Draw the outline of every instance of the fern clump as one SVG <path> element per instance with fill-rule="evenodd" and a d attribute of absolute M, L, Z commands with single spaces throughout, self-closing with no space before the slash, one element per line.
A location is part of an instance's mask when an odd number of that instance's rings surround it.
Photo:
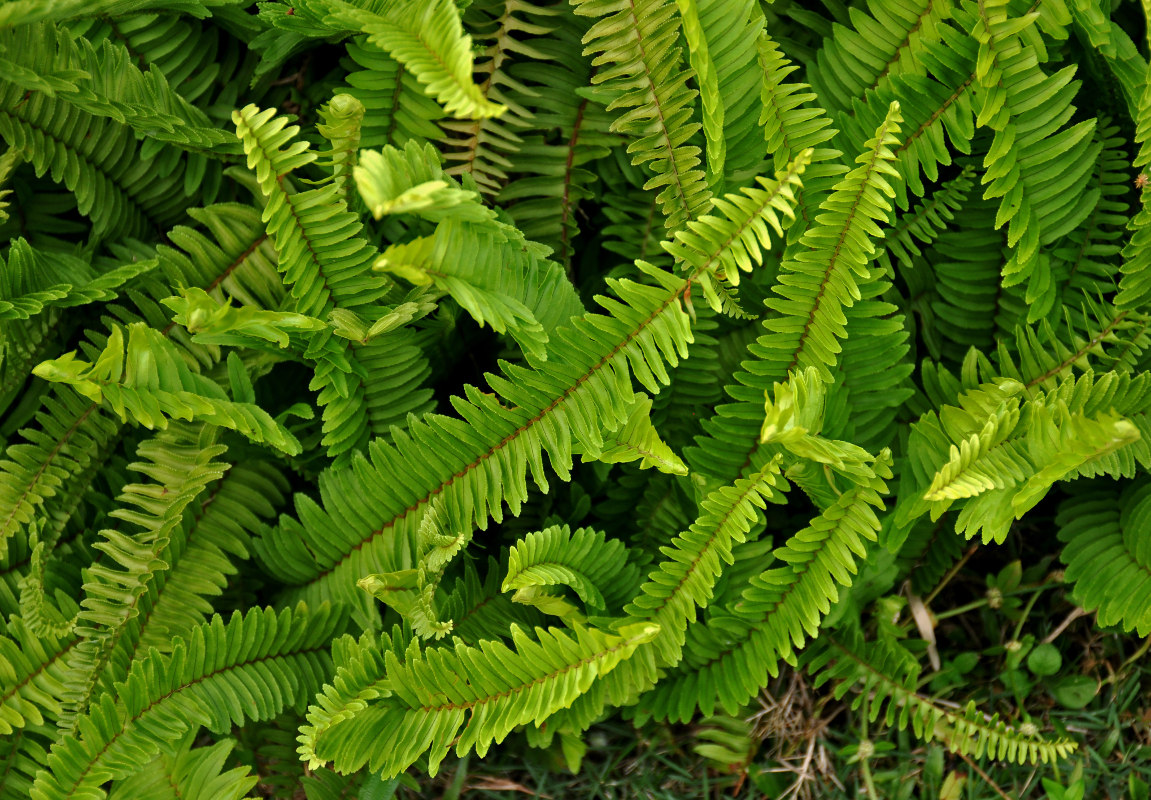
<path fill-rule="evenodd" d="M 824 797 L 855 782 L 873 800 L 886 767 L 914 762 L 922 797 L 958 797 L 967 767 L 1030 787 L 1037 768 L 1052 786 L 1066 768 L 1103 797 L 1097 741 L 1074 712 L 1139 695 L 1130 636 L 1151 633 L 1151 244 L 1148 240 L 1151 87 L 1139 8 L 1095 0 L 898 0 L 809 6 L 748 0 L 115 0 L 0 3 L 0 701 L 0 798 L 377 797 L 429 788 L 446 763 L 466 778 L 467 758 L 519 759 L 515 738 L 579 772 L 594 726 L 629 724 L 663 741 L 691 722 L 701 769 L 731 770 L 769 797 L 815 790 L 778 783 L 798 737 L 819 759 Z M 836 720 L 801 736 L 780 688 L 810 716 Z M 1081 653 L 1066 641 L 1086 630 L 1108 632 Z"/>

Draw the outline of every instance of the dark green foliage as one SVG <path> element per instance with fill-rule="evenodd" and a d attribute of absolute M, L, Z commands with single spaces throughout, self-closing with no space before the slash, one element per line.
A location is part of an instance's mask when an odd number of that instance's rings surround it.
<path fill-rule="evenodd" d="M 602 748 L 698 754 L 699 783 L 672 757 L 666 787 L 635 785 L 645 798 L 750 780 L 764 796 L 978 797 L 990 770 L 1022 797 L 1148 792 L 1130 738 L 1099 741 L 1145 690 L 1132 636 L 1151 633 L 1151 305 L 1151 94 L 1140 8 L 1125 0 L 828 0 L 569 0 L 16 0 L 0 5 L 0 682 L 0 800 L 390 796 L 517 789 L 479 770 L 508 768 L 552 796 L 579 796 L 578 779 L 554 774 L 620 763 Z M 801 748 L 814 784 L 780 782 Z"/>

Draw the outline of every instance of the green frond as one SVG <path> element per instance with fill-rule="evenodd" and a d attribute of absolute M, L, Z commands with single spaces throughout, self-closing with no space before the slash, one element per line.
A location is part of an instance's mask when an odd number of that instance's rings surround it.
<path fill-rule="evenodd" d="M 286 519 L 257 545 L 264 563 L 273 574 L 291 585 L 304 585 L 300 597 L 348 597 L 351 583 L 364 575 L 410 568 L 412 542 L 427 503 L 445 493 L 466 501 L 481 528 L 489 517 L 502 522 L 504 503 L 516 515 L 529 494 L 526 482 L 529 469 L 536 486 L 548 490 L 542 455 L 546 452 L 553 470 L 565 481 L 570 476 L 572 439 L 593 459 L 603 448 L 602 432 L 623 425 L 635 399 L 631 376 L 653 394 L 668 380 L 665 364 L 677 365 L 691 339 L 690 320 L 681 302 L 701 273 L 680 278 L 645 264 L 640 267 L 655 286 L 608 279 L 619 299 L 597 298 L 609 314 L 586 314 L 549 336 L 547 362 L 534 362 L 529 354 L 527 367 L 503 365 L 503 376 L 487 375 L 494 396 L 467 386 L 465 398 L 451 398 L 460 419 L 431 415 L 410 424 L 408 431 L 389 445 L 376 441 L 369 448 L 370 462 L 353 458 L 353 469 L 328 471 L 318 479 L 327 510 L 303 496 L 297 502 L 298 521 Z M 705 260 L 710 270 L 720 263 L 726 243 Z M 774 186 L 777 192 L 794 181 L 794 174 L 784 172 Z"/>
<path fill-rule="evenodd" d="M 117 441 L 120 427 L 109 412 L 62 385 L 46 394 L 35 417 L 36 426 L 22 429 L 19 436 L 24 440 L 9 445 L 0 464 L 0 555 L 7 553 L 10 540 L 21 532 L 51 502 L 54 518 L 59 514 L 65 521 L 91 477 Z M 52 525 L 60 524 L 53 518 Z"/>
<path fill-rule="evenodd" d="M 576 239 L 580 231 L 580 204 L 597 196 L 596 174 L 587 167 L 611 154 L 611 148 L 623 142 L 608 130 L 613 117 L 601 104 L 581 95 L 594 73 L 589 59 L 583 56 L 581 38 L 589 26 L 587 21 L 568 12 L 548 19 L 549 34 L 532 40 L 532 50 L 546 54 L 546 60 L 516 61 L 507 70 L 525 89 L 513 94 L 514 100 L 532 112 L 531 125 L 518 132 L 513 169 L 496 199 L 503 206 L 527 239 L 552 247 L 558 263 L 570 270 Z"/>
<path fill-rule="evenodd" d="M 629 416 L 621 427 L 605 436 L 603 449 L 594 460 L 606 463 L 628 463 L 638 461 L 641 469 L 655 468 L 661 472 L 677 475 L 686 475 L 689 470 L 679 457 L 660 437 L 651 420 L 652 400 L 642 393 L 637 399 Z M 585 461 L 593 460 L 585 456 Z"/>
<path fill-rule="evenodd" d="M 12 242 L 8 252 L 7 263 L 0 257 L 0 321 L 25 320 L 50 308 L 69 308 L 115 299 L 123 286 L 158 266 L 155 260 L 125 264 L 102 273 L 97 272 L 90 263 L 78 257 L 54 252 L 51 257 L 31 247 L 22 237 Z"/>
<path fill-rule="evenodd" d="M 851 442 L 831 439 L 820 435 L 825 422 L 825 411 L 828 400 L 828 388 L 815 367 L 809 367 L 802 372 L 793 374 L 786 383 L 778 383 L 773 387 L 774 399 L 769 396 L 765 405 L 764 419 L 759 438 L 760 443 L 769 445 L 769 452 L 779 453 L 787 468 L 785 474 L 815 498 L 818 506 L 826 506 L 827 502 L 820 502 L 816 495 L 835 495 L 839 493 L 827 472 L 829 468 L 856 484 L 870 485 L 877 477 L 870 464 L 875 458 L 863 448 Z M 812 484 L 812 465 L 819 485 Z M 821 486 L 827 478 L 827 487 Z"/>
<path fill-rule="evenodd" d="M 1100 294 L 1110 294 L 1115 290 L 1117 257 L 1123 249 L 1119 243 L 1129 219 L 1129 205 L 1124 198 L 1129 192 L 1128 158 L 1125 141 L 1109 118 L 1100 117 L 1094 136 L 1101 148 L 1095 169 L 1093 188 L 1097 189 L 1095 204 L 1085 220 L 1052 248 L 1052 269 L 1061 288 L 1062 305 L 1079 305 L 1081 296 L 1086 295 L 1093 299 Z"/>
<path fill-rule="evenodd" d="M 154 479 L 154 483 L 129 484 L 118 499 L 122 505 L 112 515 L 140 529 L 135 536 L 116 529 L 105 529 L 94 548 L 105 554 L 108 560 L 93 564 L 84 572 L 84 596 L 75 629 L 80 641 L 69 654 L 61 697 L 64 706 L 60 721 L 61 730 L 70 732 L 88 707 L 99 684 L 107 686 L 127 673 L 127 662 L 118 650 L 119 643 L 140 611 L 139 604 L 155 574 L 168 566 L 161 558 L 189 505 L 213 482 L 221 478 L 227 465 L 213 460 L 227 449 L 213 442 L 204 428 L 174 427 L 141 445 L 138 454 L 143 460 L 132 465 L 136 470 Z"/>
<path fill-rule="evenodd" d="M 618 539 L 606 539 L 603 533 L 583 527 L 572 532 L 567 525 L 557 525 L 530 534 L 513 545 L 510 551 L 507 570 L 501 586 L 503 593 L 514 591 L 513 602 L 535 606 L 548 613 L 548 601 L 563 600 L 560 596 L 547 591 L 547 587 L 568 586 L 591 613 L 601 615 L 621 607 L 624 601 L 634 596 L 639 584 L 639 570 L 629 560 L 627 548 Z"/>
<path fill-rule="evenodd" d="M 625 110 L 612 125 L 612 130 L 634 139 L 627 148 L 634 165 L 649 164 L 655 175 L 643 185 L 646 190 L 660 189 L 658 199 L 665 218 L 665 227 L 670 234 L 708 210 L 711 199 L 704 172 L 700 168 L 700 148 L 688 142 L 701 126 L 691 120 L 696 91 L 688 88 L 689 70 L 685 68 L 677 45 L 681 21 L 669 0 L 643 0 L 625 7 L 610 0 L 576 0 L 572 3 L 577 15 L 600 18 L 584 37 L 585 54 L 596 54 L 591 64 L 598 68 L 591 81 L 611 95 L 607 111 Z"/>
<path fill-rule="evenodd" d="M 353 207 L 350 184 L 356 163 L 361 136 L 361 127 L 365 112 L 363 104 L 353 95 L 342 93 L 334 96 L 319 112 L 323 123 L 317 125 L 318 132 L 328 141 L 330 148 L 319 162 L 331 169 L 333 183 L 337 190 L 337 195 L 349 208 Z"/>
<path fill-rule="evenodd" d="M 378 220 L 388 215 L 414 214 L 434 222 L 450 219 L 471 222 L 487 222 L 495 219 L 495 213 L 482 204 L 476 193 L 462 188 L 452 179 L 446 178 L 437 151 L 429 144 L 419 145 L 409 141 L 402 149 L 387 146 L 378 151 L 364 151 L 354 171 L 357 188 L 369 211 Z"/>
<path fill-rule="evenodd" d="M 296 304 L 296 312 L 323 319 L 335 308 L 347 310 L 374 307 L 393 289 L 390 281 L 372 276 L 369 271 L 378 251 L 360 234 L 362 225 L 339 196 L 340 190 L 334 180 L 305 192 L 291 192 L 284 179 L 289 173 L 314 161 L 318 157 L 306 142 L 296 138 L 299 129 L 270 109 L 259 112 L 254 105 L 233 113 L 233 119 L 267 204 L 262 215 L 279 255 L 279 268 Z M 311 387 L 320 392 L 318 400 L 323 410 L 323 443 L 342 464 L 366 444 L 371 429 L 365 410 L 370 408 L 367 395 L 370 378 L 345 340 L 322 336 L 311 339 L 306 357 L 318 363 Z"/>
<path fill-rule="evenodd" d="M 326 330 L 324 321 L 293 312 L 268 311 L 252 306 L 235 307 L 226 302 L 220 303 L 200 288 L 187 288 L 178 296 L 166 298 L 161 302 L 173 311 L 173 322 L 185 327 L 197 342 L 204 344 L 236 346 L 250 345 L 252 340 L 264 341 L 285 349 L 288 345 L 290 332 L 296 334 Z"/>
<path fill-rule="evenodd" d="M 1141 636 L 1151 629 L 1151 615 L 1147 601 L 1151 586 L 1151 555 L 1147 551 L 1148 494 L 1146 481 L 1141 480 L 1121 487 L 1090 486 L 1066 499 L 1060 505 L 1056 519 L 1060 540 L 1066 543 L 1059 557 L 1067 566 L 1063 580 L 1071 587 L 1075 602 L 1089 612 L 1096 611 L 1101 626 L 1119 626 L 1125 631 L 1135 630 Z"/>
<path fill-rule="evenodd" d="M 337 633 L 343 621 L 324 606 L 308 612 L 303 609 L 292 611 L 253 610 L 245 616 L 235 613 L 226 624 L 219 616 L 174 642 L 170 655 L 152 651 L 137 663 L 114 693 L 106 693 L 76 724 L 77 735 L 62 738 L 54 747 L 29 796 L 37 800 L 102 797 L 104 782 L 125 778 L 143 768 L 164 744 L 202 726 L 218 734 L 246 721 L 269 719 L 285 708 L 298 707 L 329 678 L 328 640 Z"/>
<path fill-rule="evenodd" d="M 1151 206 L 1151 188 L 1145 183 L 1141 188 L 1138 210 L 1126 225 L 1131 232 L 1130 237 L 1122 252 L 1123 264 L 1121 269 L 1120 290 L 1115 299 L 1116 305 L 1122 309 L 1143 307 L 1151 295 Z M 1139 174 L 1145 175 L 1151 160 L 1151 80 L 1145 80 L 1134 119 L 1135 125 L 1135 142 L 1139 144 L 1139 150 L 1133 165 L 1143 171 Z M 1151 70 L 1146 74 L 1151 76 Z"/>
<path fill-rule="evenodd" d="M 449 0 L 437 0 L 416 4 L 393 0 L 371 3 L 370 10 L 337 0 L 307 0 L 302 6 L 328 10 L 324 23 L 334 27 L 343 27 L 367 34 L 366 43 L 385 51 L 412 72 L 428 93 L 435 97 L 449 115 L 473 119 L 498 116 L 505 111 L 505 107 L 486 98 L 473 80 L 474 63 L 471 37 L 464 32 L 457 7 Z"/>
<path fill-rule="evenodd" d="M 895 2 L 867 2 L 867 10 L 854 6 L 847 11 L 851 28 L 834 22 L 832 35 L 819 50 L 814 63 L 808 68 L 809 79 L 821 103 L 832 112 L 848 111 L 854 99 L 863 97 L 868 90 L 885 86 L 891 77 L 917 73 L 921 67 L 920 58 L 927 44 L 939 40 L 941 24 L 951 15 L 951 0 L 895 0 Z"/>
<path fill-rule="evenodd" d="M 943 707 L 916 693 L 919 664 L 901 646 L 881 641 L 865 643 L 857 630 L 849 629 L 827 637 L 807 662 L 808 670 L 816 675 L 815 682 L 819 686 L 833 680 L 840 681 L 833 693 L 839 700 L 854 688 L 860 691 L 851 703 L 857 709 L 867 700 L 871 723 L 883 716 L 885 723 L 903 729 L 910 727 L 917 738 L 925 742 L 938 741 L 951 751 L 976 758 L 986 757 L 1022 764 L 1052 763 L 1069 756 L 1077 747 L 1076 741 L 1063 737 L 1048 739 L 1037 733 L 1026 732 L 1001 720 L 998 714 L 988 716 L 979 712 L 971 702 L 961 711 Z"/>
<path fill-rule="evenodd" d="M 143 322 L 128 325 L 127 341 L 121 327 L 114 326 L 102 351 L 93 351 L 91 362 L 79 359 L 74 352 L 36 366 L 34 374 L 51 382 L 67 384 L 92 402 L 105 405 L 124 422 L 129 420 L 149 428 L 167 428 L 170 419 L 199 420 L 235 430 L 255 441 L 265 443 L 291 454 L 300 453 L 300 444 L 292 434 L 260 407 L 252 403 L 231 401 L 216 383 L 190 369 L 171 342 Z"/>
<path fill-rule="evenodd" d="M 453 620 L 441 618 L 436 609 L 440 581 L 447 566 L 470 543 L 473 533 L 471 515 L 458 507 L 449 505 L 450 501 L 439 500 L 432 503 L 421 521 L 415 545 L 416 568 L 365 576 L 357 582 L 358 587 L 398 612 L 411 626 L 416 636 L 422 639 L 442 638 L 453 630 Z"/>
<path fill-rule="evenodd" d="M 233 121 L 267 204 L 263 212 L 263 219 L 279 253 L 278 267 L 296 302 L 298 312 L 321 318 L 335 306 L 350 308 L 376 302 L 389 288 L 386 282 L 372 281 L 367 274 L 375 250 L 358 235 L 362 226 L 340 198 L 334 181 L 304 192 L 291 192 L 284 179 L 293 171 L 315 161 L 319 156 L 306 142 L 297 138 L 299 126 L 289 126 L 285 117 L 276 115 L 274 109 L 260 110 L 251 105 L 233 113 Z"/>
<path fill-rule="evenodd" d="M 973 184 L 974 169 L 966 166 L 959 175 L 945 183 L 928 198 L 924 198 L 898 217 L 886 235 L 883 248 L 877 255 L 877 261 L 888 269 L 901 271 L 914 268 L 916 259 L 923 255 L 924 246 L 932 246 L 955 219 L 957 210 L 965 205 Z"/>
<path fill-rule="evenodd" d="M 767 502 L 783 502 L 780 491 L 787 485 L 780 475 L 778 460 L 772 460 L 761 470 L 713 492 L 700 502 L 701 514 L 689 528 L 660 550 L 666 558 L 653 570 L 625 611 L 631 620 L 648 621 L 659 626 L 660 634 L 655 640 L 659 667 L 673 666 L 680 660 L 686 629 L 695 619 L 697 607 L 706 608 L 712 596 L 712 590 L 722 570 L 722 562 L 732 563 L 732 547 L 743 542 L 757 517 L 756 508 L 764 509 Z"/>
<path fill-rule="evenodd" d="M 470 224 L 449 218 L 438 225 L 433 235 L 386 248 L 376 263 L 376 270 L 395 274 L 417 285 L 431 285 L 447 293 L 481 325 L 487 324 L 495 331 L 510 334 L 525 352 L 536 359 L 546 360 L 549 334 L 583 312 L 583 307 L 564 271 L 545 257 L 541 247 L 521 238 L 512 227 L 493 224 Z"/>
<path fill-rule="evenodd" d="M 970 538 L 981 531 L 984 542 L 1004 540 L 1011 524 L 1043 497 L 1055 481 L 1106 474 L 1116 477 L 1134 475 L 1135 464 L 1147 462 L 1151 454 L 1142 440 L 1147 389 L 1145 379 L 1112 372 L 1096 375 L 1089 370 L 1080 376 L 1063 378 L 1053 389 L 1021 402 L 1024 385 L 1008 378 L 986 383 L 959 396 L 958 405 L 944 405 L 938 416 L 930 412 L 913 426 L 908 451 L 916 489 L 901 496 L 896 508 L 896 524 L 905 528 L 918 516 L 929 511 L 934 521 L 957 502 L 963 503 L 955 527 Z"/>
<path fill-rule="evenodd" d="M 3 188 L 9 181 L 15 170 L 24 160 L 22 151 L 13 147 L 9 147 L 0 158 L 0 224 L 7 222 L 10 218 L 9 207 L 11 203 L 9 198 L 13 191 L 9 188 Z"/>
<path fill-rule="evenodd" d="M 362 650 L 362 663 L 342 667 L 308 712 L 308 725 L 302 729 L 300 755 L 314 768 L 330 762 L 339 773 L 366 767 L 386 778 L 397 775 L 426 753 L 432 775 L 452 745 L 459 756 L 474 750 L 480 756 L 519 725 L 542 722 L 592 688 L 597 679 L 613 669 L 658 633 L 658 625 L 636 624 L 622 627 L 616 634 L 606 634 L 594 628 L 536 629 L 537 641 L 517 626 L 512 629 L 514 649 L 498 642 L 485 642 L 476 648 L 457 643 L 453 649 L 422 649 L 415 641 L 403 652 Z"/>
<path fill-rule="evenodd" d="M 252 459 L 233 465 L 219 481 L 207 487 L 199 503 L 192 503 L 186 508 L 179 526 L 173 528 L 160 555 L 168 567 L 152 577 L 139 604 L 147 618 L 139 621 L 138 648 L 154 648 L 167 652 L 176 636 L 183 636 L 207 620 L 213 611 L 212 600 L 223 592 L 239 570 L 236 562 L 248 559 L 251 539 L 286 501 L 288 482 L 280 470 L 270 462 Z"/>
<path fill-rule="evenodd" d="M 45 3 L 38 0 L 17 0 L 6 4 L 0 15 L 0 30 L 46 20 L 62 21 L 91 16 L 114 14 L 135 14 L 161 9 L 170 13 L 182 13 L 200 19 L 210 16 L 212 8 L 234 3 L 238 0 L 158 0 L 56 0 L 50 3 Z"/>
<path fill-rule="evenodd" d="M 20 608 L 21 616 L 31 633 L 40 638 L 69 639 L 78 617 L 75 613 L 67 615 L 52 605 L 48 598 L 44 579 L 45 559 L 45 542 L 40 542 L 34 532 L 29 538 L 29 544 L 32 549 L 28 570 L 21 581 Z"/>
<path fill-rule="evenodd" d="M 126 48 L 143 71 L 162 73 L 173 90 L 189 102 L 205 108 L 214 103 L 229 103 L 237 93 L 237 85 L 249 79 L 253 60 L 230 52 L 228 35 L 215 26 L 202 24 L 195 17 L 182 14 L 143 13 L 103 17 L 84 17 L 69 21 L 66 26 L 75 36 L 85 38 L 97 47 L 108 41 Z M 214 10 L 214 19 L 221 20 L 220 13 L 227 13 L 226 6 L 217 5 Z"/>
<path fill-rule="evenodd" d="M 735 4 L 713 0 L 696 0 L 697 14 L 701 31 L 707 42 L 708 52 L 715 71 L 718 98 L 722 112 L 723 172 L 726 182 L 735 185 L 743 183 L 747 176 L 759 170 L 767 153 L 759 122 L 763 107 L 757 100 L 761 78 L 757 70 L 745 68 L 747 64 L 754 63 L 757 56 L 757 44 L 763 33 L 765 16 L 753 0 L 743 0 Z M 716 172 L 712 164 L 711 147 L 709 143 L 706 149 L 709 174 Z M 715 187 L 717 192 L 726 191 L 726 184 Z M 703 102 L 708 103 L 708 94 L 703 92 Z"/>
<path fill-rule="evenodd" d="M 699 7 L 696 0 L 676 0 L 676 5 L 682 22 L 684 37 L 688 47 L 688 57 L 700 91 L 702 126 L 705 141 L 706 167 L 705 175 L 709 186 L 715 189 L 722 189 L 726 157 L 726 141 L 724 135 L 724 119 L 725 105 L 721 96 L 716 67 L 711 57 L 708 37 L 701 24 Z"/>
<path fill-rule="evenodd" d="M 170 245 L 161 245 L 155 248 L 161 271 L 174 285 L 201 288 L 219 302 L 229 297 L 241 304 L 267 309 L 277 308 L 286 293 L 278 272 L 276 252 L 260 218 L 260 211 L 252 206 L 235 203 L 220 203 L 189 211 L 189 216 L 204 229 L 179 224 L 167 233 Z"/>
<path fill-rule="evenodd" d="M 512 624 L 525 629 L 531 629 L 544 624 L 545 616 L 532 606 L 516 603 L 501 590 L 502 581 L 508 570 L 507 560 L 499 561 L 489 556 L 486 571 L 482 580 L 475 566 L 465 562 L 462 576 L 457 579 L 440 605 L 442 616 L 453 621 L 452 637 L 470 645 L 476 645 L 482 640 L 508 639 Z"/>
<path fill-rule="evenodd" d="M 497 103 L 505 109 L 499 116 L 468 119 L 447 119 L 440 123 L 446 135 L 442 140 L 447 173 L 454 176 L 470 175 L 480 192 L 487 196 L 497 196 L 508 181 L 508 173 L 523 141 L 519 133 L 534 125 L 534 116 L 529 106 L 538 90 L 513 76 L 512 69 L 516 62 L 529 61 L 534 68 L 552 59 L 548 51 L 537 47 L 552 30 L 553 18 L 564 11 L 563 6 L 549 8 L 521 0 L 505 0 L 501 2 L 474 4 L 465 13 L 464 22 L 478 41 L 476 46 L 482 54 L 476 64 L 474 72 L 480 94 L 490 103 Z M 543 91 L 557 91 L 558 87 L 548 86 Z"/>
<path fill-rule="evenodd" d="M 886 222 L 894 192 L 886 176 L 898 176 L 890 164 L 901 117 L 895 104 L 857 161 L 859 165 L 838 183 L 834 192 L 821 203 L 816 226 L 807 229 L 780 269 L 772 296 L 764 302 L 773 313 L 762 322 L 766 332 L 747 348 L 753 360 L 737 373 L 727 391 L 737 402 L 719 406 L 716 415 L 704 421 L 704 434 L 686 454 L 693 469 L 729 481 L 752 463 L 759 436 L 763 398 L 775 383 L 784 381 L 791 371 L 813 366 L 827 382 L 833 378 L 829 370 L 841 349 L 839 341 L 848 334 L 844 310 L 863 298 L 860 288 L 879 277 L 869 265 L 876 249 L 871 239 L 883 235 L 875 222 Z"/>
<path fill-rule="evenodd" d="M 1007 246 L 1012 248 L 1010 258 L 1003 268 L 1004 284 L 1010 286 L 1026 282 L 1027 321 L 1035 321 L 1049 313 L 1056 298 L 1055 283 L 1038 250 L 1075 229 L 1089 214 L 1096 198 L 1089 189 L 1086 203 L 1079 193 L 1067 191 L 1070 187 L 1082 185 L 1102 148 L 1091 136 L 1095 126 L 1093 118 L 1064 127 L 1075 110 L 1071 103 L 1079 85 L 1071 80 L 1076 68 L 1071 65 L 1050 76 L 1042 71 L 1036 49 L 1021 38 L 1036 14 L 1009 19 L 1005 1 L 981 3 L 977 15 L 972 8 L 957 15 L 957 21 L 972 31 L 979 45 L 975 74 L 983 92 L 977 122 L 996 131 L 984 161 L 984 199 L 1001 198 L 995 224 L 997 229 L 1007 223 Z"/>
<path fill-rule="evenodd" d="M 787 182 L 780 182 L 778 172 L 775 181 L 757 177 L 758 187 L 749 187 L 714 200 L 713 208 L 716 213 L 704 215 L 687 223 L 663 247 L 679 261 L 681 268 L 722 272 L 723 278 L 733 286 L 739 285 L 739 270 L 749 272 L 763 263 L 763 251 L 771 248 L 770 229 L 774 229 L 776 236 L 782 238 L 785 223 L 781 223 L 781 217 L 789 222 L 794 219 L 794 208 L 800 180 L 811 160 L 812 150 L 799 151 L 794 158 Z M 718 310 L 719 300 L 710 281 L 700 280 L 713 309 Z M 708 262 L 716 252 L 720 255 L 717 263 Z"/>
<path fill-rule="evenodd" d="M 113 120 L 94 116 L 59 97 L 53 99 L 41 92 L 28 92 L 16 84 L 0 80 L 0 135 L 10 147 L 21 150 L 39 177 L 47 173 L 52 180 L 63 184 L 75 197 L 79 212 L 91 219 L 95 236 L 146 236 L 168 228 L 181 217 L 189 202 L 182 189 L 184 180 L 180 161 L 173 170 L 162 170 L 158 157 L 144 157 L 130 128 Z"/>
<path fill-rule="evenodd" d="M 413 72 L 387 53 L 369 43 L 367 36 L 359 35 L 347 42 L 347 52 L 353 67 L 346 77 L 346 92 L 357 98 L 363 104 L 365 111 L 361 129 L 361 145 L 365 148 L 379 148 L 385 145 L 403 146 L 408 141 L 434 141 L 441 133 L 435 122 L 443 116 L 443 111 L 434 99 L 424 95 L 419 82 Z"/>
<path fill-rule="evenodd" d="M 766 140 L 768 153 L 778 168 L 804 149 L 811 149 L 811 163 L 806 170 L 797 211 L 797 222 L 788 228 L 788 244 L 794 244 L 813 223 L 821 203 L 847 168 L 839 162 L 841 151 L 826 146 L 838 132 L 824 110 L 812 103 L 816 97 L 807 84 L 786 81 L 798 68 L 782 55 L 779 45 L 765 33 L 757 40 L 758 60 L 763 76 L 760 87 L 761 110 L 759 123 Z"/>
<path fill-rule="evenodd" d="M 0 732 L 6 737 L 13 736 L 14 732 L 30 727 L 34 728 L 55 722 L 62 712 L 62 691 L 66 676 L 65 659 L 78 640 L 76 636 L 37 635 L 18 615 L 8 618 L 4 634 L 0 639 Z"/>
<path fill-rule="evenodd" d="M 192 747 L 193 741 L 188 737 L 174 753 L 161 753 L 139 771 L 114 784 L 109 800 L 208 800 L 213 797 L 222 800 L 238 800 L 249 795 L 249 791 L 259 782 L 259 776 L 252 774 L 246 766 L 227 769 L 227 763 L 235 745 L 235 741 L 223 740 L 210 746 Z"/>
<path fill-rule="evenodd" d="M 1030 396 L 1053 389 L 1065 378 L 1077 372 L 1134 371 L 1137 359 L 1151 344 L 1147 331 L 1148 318 L 1133 311 L 1118 311 L 1108 303 L 1091 301 L 1086 295 L 1079 308 L 1069 305 L 1064 307 L 1062 325 L 1057 325 L 1042 321 L 1037 326 L 1022 326 L 1016 329 L 1014 341 L 1002 340 L 995 353 L 995 364 L 980 362 L 980 372 L 988 377 L 1000 376 L 1021 381 Z"/>
<path fill-rule="evenodd" d="M 868 485 L 857 485 L 847 490 L 828 508 L 774 552 L 775 560 L 783 563 L 754 577 L 742 593 L 742 599 L 729 608 L 711 614 L 707 624 L 690 627 L 681 664 L 639 701 L 642 715 L 689 721 L 698 707 L 705 715 L 713 714 L 717 702 L 732 715 L 765 686 L 769 676 L 778 675 L 780 659 L 794 664 L 795 652 L 818 633 L 821 621 L 840 597 L 837 585 L 849 587 L 861 561 L 867 557 L 867 543 L 876 541 L 880 524 L 875 511 L 883 507 L 884 478 L 890 478 L 891 455 L 885 451 L 873 462 L 877 478 Z"/>
<path fill-rule="evenodd" d="M 779 297 L 766 300 L 767 306 L 781 316 L 764 322 L 770 333 L 760 344 L 773 350 L 771 362 L 785 365 L 785 371 L 811 364 L 819 368 L 825 379 L 831 379 L 825 368 L 834 363 L 839 347 L 836 340 L 846 336 L 840 310 L 860 298 L 857 284 L 873 278 L 867 264 L 875 249 L 870 237 L 883 236 L 875 221 L 886 222 L 891 206 L 883 197 L 895 197 L 886 175 L 898 179 L 900 174 L 891 166 L 901 119 L 898 105 L 892 104 L 886 118 L 855 163 L 860 164 L 838 183 L 833 194 L 821 204 L 817 227 L 809 228 L 800 241 L 800 249 L 781 265 L 778 285 L 772 288 Z"/>
<path fill-rule="evenodd" d="M 239 151 L 226 132 L 215 127 L 206 114 L 173 89 L 161 71 L 141 71 L 123 45 L 105 40 L 98 49 L 86 38 L 75 37 L 71 32 L 50 24 L 35 24 L 0 32 L 0 50 L 15 56 L 16 61 L 10 61 L 6 78 L 26 90 L 39 91 L 50 97 L 55 96 L 96 117 L 107 117 L 161 141 L 186 149 L 219 157 Z"/>

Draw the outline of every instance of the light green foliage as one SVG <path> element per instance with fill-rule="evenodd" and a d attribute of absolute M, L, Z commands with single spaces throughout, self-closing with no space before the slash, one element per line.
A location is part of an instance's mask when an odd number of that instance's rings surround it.
<path fill-rule="evenodd" d="M 694 786 L 771 796 L 982 797 L 975 776 L 1007 776 L 1020 798 L 1059 782 L 1094 797 L 1149 779 L 1129 732 L 1104 740 L 1099 726 L 1126 723 L 1144 689 L 1135 635 L 1151 634 L 1151 180 L 1151 87 L 1137 5 L 1086 0 L 887 0 L 816 3 L 744 0 L 16 0 L 0 4 L 0 795 L 0 800 L 175 798 L 445 796 L 522 786 L 528 768 L 696 753 L 718 769 Z M 579 797 L 567 783 L 539 784 L 538 795 Z M 802 786 L 780 783 L 798 753 Z M 515 768 L 483 764 L 513 753 Z"/>

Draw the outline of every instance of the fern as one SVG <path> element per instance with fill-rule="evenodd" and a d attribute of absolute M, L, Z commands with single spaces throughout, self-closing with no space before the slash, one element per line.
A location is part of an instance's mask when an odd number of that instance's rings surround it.
<path fill-rule="evenodd" d="M 266 0 L 14 0 L 0 5 L 0 735 L 0 799 L 384 795 L 493 789 L 492 773 L 536 794 L 578 793 L 579 781 L 544 785 L 499 761 L 523 744 L 576 771 L 607 741 L 670 736 L 724 788 L 803 794 L 776 781 L 794 742 L 813 743 L 802 771 L 867 797 L 956 794 L 939 753 L 948 750 L 1013 797 L 1061 775 L 1103 704 L 1131 710 L 1134 637 L 1151 633 L 1146 473 L 1151 467 L 1151 362 L 1147 205 L 1151 93 L 1137 12 L 1092 0 L 892 0 L 862 3 L 731 0 Z M 1112 754 L 1131 752 L 1126 731 L 1073 771 L 1090 797 L 1125 779 Z M 1105 652 L 1074 645 L 1101 630 Z"/>

